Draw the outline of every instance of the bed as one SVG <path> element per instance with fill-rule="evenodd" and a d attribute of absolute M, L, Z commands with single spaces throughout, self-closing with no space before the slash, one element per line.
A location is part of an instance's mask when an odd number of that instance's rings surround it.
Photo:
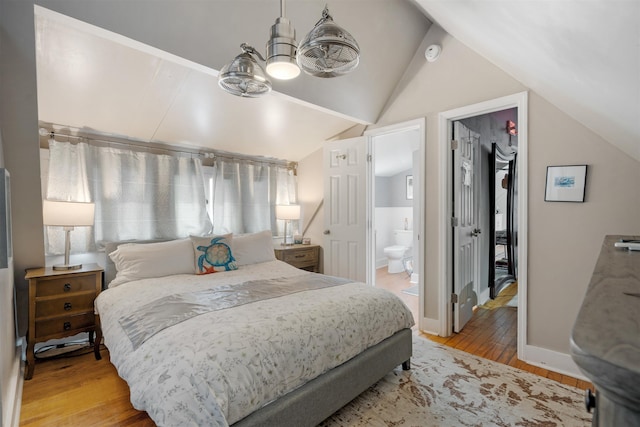
<path fill-rule="evenodd" d="M 363 284 L 303 271 L 275 259 L 270 231 L 242 236 L 226 236 L 215 243 L 227 242 L 234 259 L 222 267 L 206 265 L 208 259 L 197 251 L 204 246 L 191 238 L 168 242 L 113 244 L 107 245 L 108 260 L 105 275 L 109 287 L 98 296 L 96 304 L 105 344 L 109 350 L 112 363 L 129 386 L 133 406 L 148 413 L 158 426 L 206 425 L 211 426 L 315 426 L 399 365 L 410 369 L 412 314 L 401 300 L 389 292 Z M 199 262 L 205 268 L 222 270 L 212 274 L 194 274 Z"/>

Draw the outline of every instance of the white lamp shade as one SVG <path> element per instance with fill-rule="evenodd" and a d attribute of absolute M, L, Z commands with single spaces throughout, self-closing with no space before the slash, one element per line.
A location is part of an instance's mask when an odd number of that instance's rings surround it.
<path fill-rule="evenodd" d="M 43 200 L 43 224 L 49 226 L 61 226 L 65 227 L 84 226 L 90 226 L 94 224 L 94 215 L 95 203 L 69 202 Z"/>
<path fill-rule="evenodd" d="M 276 218 L 282 220 L 296 220 L 300 219 L 300 205 L 276 205 Z"/>

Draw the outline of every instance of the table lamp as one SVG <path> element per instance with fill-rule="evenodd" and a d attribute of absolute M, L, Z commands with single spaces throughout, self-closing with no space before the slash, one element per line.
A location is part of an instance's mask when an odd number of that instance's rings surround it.
<path fill-rule="evenodd" d="M 92 226 L 94 222 L 95 203 L 70 202 L 43 200 L 43 224 L 47 226 L 62 226 L 65 232 L 65 247 L 64 264 L 52 266 L 54 270 L 74 270 L 82 268 L 82 264 L 70 264 L 70 233 L 76 226 Z"/>
<path fill-rule="evenodd" d="M 293 238 L 291 243 L 287 243 L 287 224 L 292 220 L 300 220 L 300 205 L 276 205 L 276 219 L 285 220 L 284 227 L 284 237 L 282 245 L 284 246 L 293 245 Z"/>

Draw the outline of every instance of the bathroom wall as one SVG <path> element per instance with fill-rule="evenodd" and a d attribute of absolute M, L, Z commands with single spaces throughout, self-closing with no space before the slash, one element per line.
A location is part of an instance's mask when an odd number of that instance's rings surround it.
<path fill-rule="evenodd" d="M 407 220 L 407 229 L 413 229 L 413 200 L 407 200 L 406 195 L 406 175 L 413 175 L 412 168 L 389 177 L 376 177 L 375 182 L 375 214 L 376 268 L 387 266 L 387 259 L 384 253 L 384 247 L 395 245 L 394 241 L 393 230 L 404 229 L 405 221 L 405 217 Z M 406 254 L 410 255 L 410 251 Z"/>

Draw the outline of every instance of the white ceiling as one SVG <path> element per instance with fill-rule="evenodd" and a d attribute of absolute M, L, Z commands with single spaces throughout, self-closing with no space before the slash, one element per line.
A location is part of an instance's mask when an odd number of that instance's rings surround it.
<path fill-rule="evenodd" d="M 278 2 L 261 0 L 217 0 L 205 2 L 154 2 L 151 10 L 147 1 L 111 2 L 91 2 L 88 8 L 73 0 L 41 0 L 37 3 L 75 19 L 37 8 L 38 97 L 40 120 L 131 138 L 297 160 L 319 148 L 324 141 L 358 123 L 375 123 L 432 21 L 618 148 L 640 161 L 640 2 L 624 0 L 535 0 L 527 1 L 459 0 L 353 0 L 330 3 L 334 20 L 354 34 L 362 49 L 362 61 L 355 73 L 334 79 L 319 79 L 304 75 L 292 82 L 273 82 L 277 92 L 262 99 L 240 99 L 219 91 L 214 80 L 218 70 L 239 52 L 239 43 L 246 41 L 262 50 L 270 27 L 279 13 Z M 300 40 L 316 21 L 325 2 L 321 0 L 289 0 L 286 14 L 296 26 Z M 78 20 L 109 30 L 78 24 Z"/>
<path fill-rule="evenodd" d="M 412 168 L 413 166 L 413 152 L 419 149 L 419 139 L 418 130 L 410 130 L 408 131 L 394 132 L 375 137 L 374 144 L 374 172 L 375 176 L 389 177 Z"/>
<path fill-rule="evenodd" d="M 483 56 L 593 131 L 628 154 L 640 161 L 640 0 L 533 0 L 529 1 L 471 0 L 448 1 L 414 0 L 434 21 L 454 37 Z"/>
<path fill-rule="evenodd" d="M 182 61 L 176 62 L 159 51 L 152 53 L 112 41 L 93 31 L 86 31 L 40 15 L 37 20 L 37 63 L 39 119 L 44 122 L 67 126 L 75 133 L 92 134 L 104 134 L 130 139 L 191 147 L 201 147 L 244 154 L 256 154 L 296 161 L 317 149 L 322 142 L 357 124 L 359 121 L 308 106 L 280 94 L 254 99 L 240 98 L 223 92 L 217 85 L 217 72 Z"/>
<path fill-rule="evenodd" d="M 179 7 L 181 2 L 164 2 L 153 10 L 156 31 L 163 18 L 171 18 L 172 31 L 186 31 L 175 14 L 187 15 L 186 23 L 205 13 L 211 13 L 211 26 L 226 26 L 226 37 L 215 43 L 205 39 L 206 53 L 216 60 L 207 64 L 197 63 L 118 34 L 42 7 L 36 7 L 36 50 L 39 118 L 43 123 L 62 125 L 79 134 L 105 134 L 127 139 L 217 150 L 297 161 L 321 147 L 324 142 L 353 127 L 374 122 L 431 24 L 414 4 L 406 0 L 390 2 L 382 0 L 367 2 L 368 10 L 360 0 L 338 4 L 330 9 L 335 21 L 356 36 L 362 52 L 360 66 L 349 75 L 331 79 L 323 79 L 302 75 L 294 81 L 286 82 L 273 81 L 275 91 L 265 97 L 254 99 L 239 98 L 224 92 L 217 85 L 217 70 L 207 65 L 222 66 L 240 52 L 239 42 L 250 41 L 257 30 L 261 44 L 254 43 L 257 49 L 263 51 L 271 26 L 279 14 L 279 1 L 216 1 L 210 2 L 190 2 L 178 9 L 155 10 L 164 7 Z M 287 9 L 287 15 L 298 28 L 298 39 L 302 38 L 320 17 L 324 3 L 316 1 L 293 1 Z M 276 89 L 295 91 L 297 87 L 315 95 L 314 103 L 285 94 Z M 380 17 L 371 26 L 360 19 L 366 9 L 368 18 Z M 404 21 L 404 27 L 397 26 L 385 17 Z M 72 15 L 86 10 L 77 8 L 64 11 Z M 380 42 L 380 33 L 388 32 L 390 39 Z M 244 16 L 248 22 L 240 24 L 234 18 Z M 95 12 L 98 18 L 113 10 Z M 253 25 L 245 35 L 242 25 Z M 391 50 L 390 43 L 401 43 L 400 47 Z M 130 2 L 143 7 L 147 2 Z M 260 10 L 269 5 L 269 14 Z M 62 133 L 60 126 L 49 126 Z M 201 34 L 196 40 L 203 43 Z M 92 3 L 97 8 L 104 5 Z"/>

